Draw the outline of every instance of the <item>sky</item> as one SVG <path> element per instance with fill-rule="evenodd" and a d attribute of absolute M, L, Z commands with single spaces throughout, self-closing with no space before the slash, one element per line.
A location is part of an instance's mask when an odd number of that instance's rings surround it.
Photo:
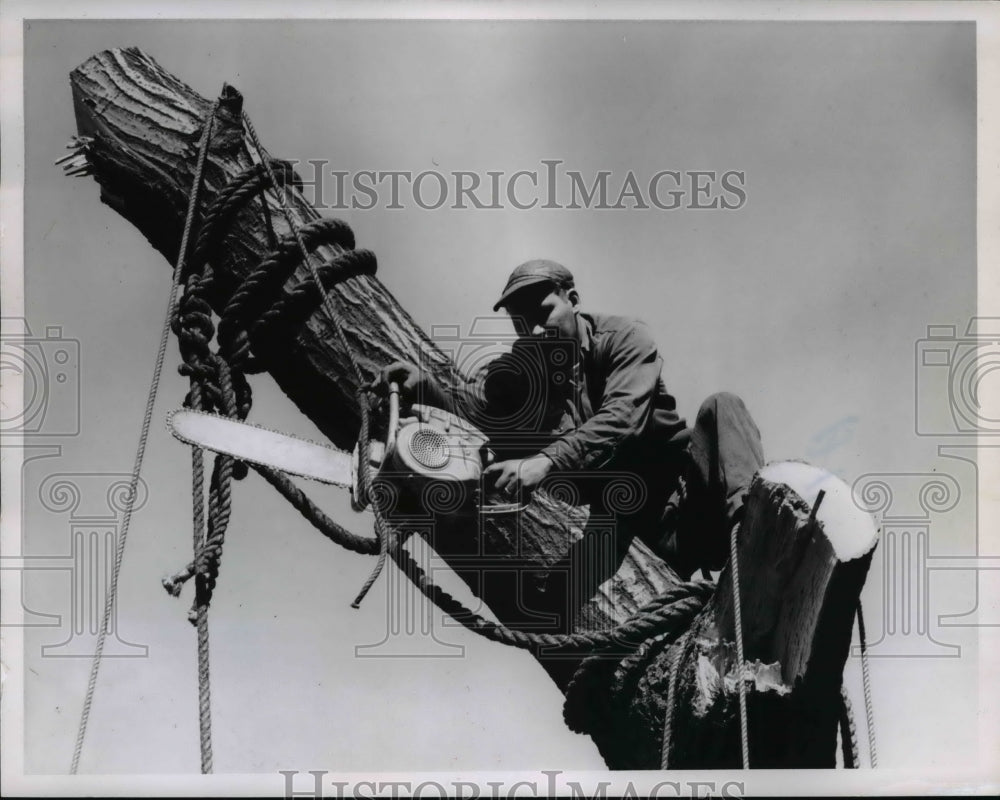
<path fill-rule="evenodd" d="M 527 258 L 552 257 L 574 270 L 584 308 L 635 316 L 648 323 L 663 356 L 665 382 L 690 420 L 707 394 L 724 389 L 741 394 L 760 427 L 768 459 L 809 459 L 852 483 L 874 473 L 903 488 L 946 472 L 958 490 L 952 507 L 929 517 L 932 557 L 976 553 L 976 472 L 972 463 L 939 455 L 940 443 L 968 444 L 969 437 L 919 434 L 949 432 L 947 374 L 921 359 L 929 324 L 958 327 L 943 349 L 955 352 L 976 309 L 976 58 L 974 28 L 969 24 L 637 22 L 32 22 L 25 29 L 25 315 L 35 339 L 77 341 L 79 360 L 59 401 L 68 435 L 34 439 L 23 472 L 24 554 L 66 557 L 73 531 L 107 529 L 107 487 L 131 469 L 170 276 L 168 265 L 127 222 L 101 203 L 91 178 L 66 179 L 54 162 L 75 130 L 68 73 L 98 50 L 135 45 L 209 99 L 227 82 L 237 87 L 267 149 L 279 157 L 326 160 L 328 171 L 496 172 L 544 171 L 544 159 L 592 180 L 603 170 L 617 189 L 631 171 L 644 186 L 659 170 L 742 173 L 743 202 L 731 209 L 662 208 L 496 208 L 422 208 L 406 191 L 400 207 L 332 209 L 379 258 L 379 278 L 422 327 L 457 326 L 464 335 L 490 309 L 510 269 Z M 436 622 L 433 634 L 384 636 L 399 584 L 384 576 L 358 612 L 348 606 L 372 564 L 318 536 L 252 475 L 238 485 L 211 619 L 215 768 L 221 772 L 273 772 L 279 769 L 602 769 L 603 763 L 590 739 L 567 731 L 561 720 L 561 695 L 530 657 Z M 182 773 L 198 770 L 195 640 L 185 614 L 191 598 L 168 598 L 158 581 L 185 564 L 190 552 L 188 456 L 162 423 L 186 392 L 171 340 L 142 476 L 149 495 L 134 517 L 121 575 L 115 651 L 127 656 L 103 664 L 81 772 Z M 964 616 L 993 585 L 969 569 L 930 573 L 928 634 L 906 640 L 922 657 L 872 658 L 880 766 L 972 765 L 977 757 L 977 659 L 989 619 L 963 616 L 964 627 L 943 627 L 938 615 Z M 84 636 L 69 636 L 70 573 L 54 568 L 24 577 L 24 603 L 40 626 L 25 628 L 25 767 L 31 773 L 67 771 L 89 667 Z M 319 435 L 265 376 L 254 378 L 254 422 L 294 433 Z M 891 567 L 880 546 L 863 595 L 871 643 L 887 635 Z M 342 491 L 315 488 L 324 510 L 363 534 L 371 519 L 351 514 Z M 51 486 L 65 476 L 87 491 L 75 518 L 52 500 Z M 859 661 L 851 658 L 844 675 L 859 715 L 862 708 Z"/>

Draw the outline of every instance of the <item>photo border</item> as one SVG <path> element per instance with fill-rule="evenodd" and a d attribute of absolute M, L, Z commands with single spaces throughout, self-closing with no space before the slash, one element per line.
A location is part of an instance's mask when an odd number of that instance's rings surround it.
<path fill-rule="evenodd" d="M 802 2 L 792 5 L 769 2 L 619 3 L 504 2 L 340 3 L 336 5 L 301 0 L 280 5 L 266 2 L 159 2 L 142 5 L 122 2 L 30 2 L 11 0 L 0 11 L 0 99 L 3 122 L 0 204 L 2 211 L 2 317 L 24 317 L 23 240 L 24 219 L 23 24 L 26 19 L 305 19 L 503 19 L 617 19 L 803 21 L 972 21 L 976 23 L 977 61 L 977 215 L 978 315 L 1000 316 L 1000 101 L 1000 6 L 984 2 Z M 942 769 L 889 769 L 846 771 L 669 772 L 667 779 L 681 783 L 706 779 L 743 781 L 746 794 L 963 793 L 996 793 L 1000 782 L 1000 652 L 996 647 L 979 647 L 979 734 L 981 775 Z M 282 775 L 120 775 L 24 776 L 23 721 L 22 628 L 8 627 L 3 631 L 2 694 L 2 777 L 4 795 L 220 795 L 283 794 L 285 781 Z M 20 443 L 17 436 L 8 437 L 3 450 L 0 503 L 4 509 L 2 541 L 5 550 L 20 532 Z M 486 773 L 343 774 L 336 780 L 405 780 L 534 782 L 546 786 L 542 773 L 513 771 Z M 609 794 L 631 782 L 639 791 L 666 778 L 659 772 L 585 772 L 560 774 L 560 788 L 567 792 L 566 781 L 579 781 L 590 793 L 600 781 L 610 781 Z M 995 494 L 979 491 L 979 517 L 982 531 L 1000 531 L 1000 512 Z M 1000 465 L 993 453 L 980 464 L 982 487 L 1000 486 Z M 20 382 L 12 379 L 3 386 L 3 403 L 17 405 L 23 401 Z M 18 603 L 9 580 L 0 585 L 7 608 Z M 1000 397 L 986 397 L 982 404 L 1000 408 Z"/>

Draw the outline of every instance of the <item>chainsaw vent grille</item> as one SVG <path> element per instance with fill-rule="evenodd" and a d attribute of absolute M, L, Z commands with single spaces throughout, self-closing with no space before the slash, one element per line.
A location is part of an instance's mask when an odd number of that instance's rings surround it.
<path fill-rule="evenodd" d="M 416 432 L 410 440 L 410 452 L 415 460 L 428 469 L 440 469 L 448 463 L 449 457 L 448 439 L 443 433 L 429 429 L 423 429 Z"/>

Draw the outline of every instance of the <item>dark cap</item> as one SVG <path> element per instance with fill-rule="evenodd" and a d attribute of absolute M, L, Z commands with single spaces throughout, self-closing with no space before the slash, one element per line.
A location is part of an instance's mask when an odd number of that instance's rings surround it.
<path fill-rule="evenodd" d="M 503 307 L 512 295 L 531 285 L 543 282 L 549 282 L 561 288 L 574 288 L 574 277 L 567 268 L 556 262 L 545 259 L 534 259 L 521 264 L 513 270 L 499 299 L 492 309 L 496 311 Z"/>

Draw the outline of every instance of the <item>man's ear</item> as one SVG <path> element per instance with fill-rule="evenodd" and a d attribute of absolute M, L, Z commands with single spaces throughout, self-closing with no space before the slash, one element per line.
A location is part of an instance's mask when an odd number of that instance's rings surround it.
<path fill-rule="evenodd" d="M 574 307 L 579 306 L 580 302 L 580 297 L 578 291 L 574 288 L 572 288 L 567 291 L 567 298 Z"/>

